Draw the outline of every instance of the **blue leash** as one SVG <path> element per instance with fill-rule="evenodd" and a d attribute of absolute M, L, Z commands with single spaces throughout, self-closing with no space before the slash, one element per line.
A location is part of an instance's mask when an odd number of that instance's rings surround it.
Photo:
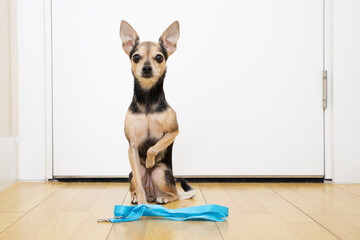
<path fill-rule="evenodd" d="M 99 219 L 98 222 L 123 222 L 134 221 L 138 220 L 141 216 L 154 217 L 162 217 L 170 220 L 179 221 L 193 220 L 212 221 L 220 222 L 224 221 L 228 215 L 229 208 L 223 206 L 212 204 L 182 208 L 174 209 L 169 209 L 159 205 L 142 204 L 140 205 L 128 206 L 120 205 L 116 205 L 114 211 L 115 218 L 105 219 Z"/>

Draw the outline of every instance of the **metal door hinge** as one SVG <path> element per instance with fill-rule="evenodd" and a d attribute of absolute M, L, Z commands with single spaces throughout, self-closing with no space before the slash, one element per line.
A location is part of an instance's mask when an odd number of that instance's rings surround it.
<path fill-rule="evenodd" d="M 327 107 L 327 70 L 323 70 L 323 109 L 326 109 Z"/>

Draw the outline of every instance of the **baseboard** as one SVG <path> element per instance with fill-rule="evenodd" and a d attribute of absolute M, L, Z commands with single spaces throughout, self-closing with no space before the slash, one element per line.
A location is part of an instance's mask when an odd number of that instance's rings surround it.
<path fill-rule="evenodd" d="M 16 155 L 17 157 L 15 138 L 13 137 L 8 137 L 6 138 L 1 138 L 0 141 L 0 190 L 1 190 L 12 184 L 16 182 L 17 176 L 17 162 Z"/>
<path fill-rule="evenodd" d="M 201 183 L 250 183 L 248 182 L 255 183 L 323 183 L 325 178 L 293 178 L 295 177 L 289 178 L 242 178 L 231 178 L 227 177 L 225 178 L 185 178 L 188 182 Z M 128 182 L 130 178 L 119 177 L 121 178 L 59 178 L 49 179 L 49 181 L 66 182 Z M 178 178 L 176 180 L 178 183 Z"/>

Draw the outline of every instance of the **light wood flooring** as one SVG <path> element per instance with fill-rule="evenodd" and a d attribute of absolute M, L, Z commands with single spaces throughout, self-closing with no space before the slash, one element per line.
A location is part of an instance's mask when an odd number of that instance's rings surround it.
<path fill-rule="evenodd" d="M 229 216 L 226 221 L 220 223 L 201 221 L 182 222 L 154 219 L 143 219 L 139 221 L 113 224 L 109 223 L 97 223 L 97 218 L 108 218 L 113 216 L 114 205 L 119 204 L 131 205 L 127 183 L 32 183 L 18 182 L 0 191 L 0 240 L 63 239 L 152 239 L 156 240 L 165 239 L 278 239 L 360 239 L 360 185 L 345 185 L 325 183 L 192 183 L 197 192 L 195 199 L 178 201 L 164 205 L 169 208 L 176 208 L 208 204 L 219 204 L 229 207 Z"/>

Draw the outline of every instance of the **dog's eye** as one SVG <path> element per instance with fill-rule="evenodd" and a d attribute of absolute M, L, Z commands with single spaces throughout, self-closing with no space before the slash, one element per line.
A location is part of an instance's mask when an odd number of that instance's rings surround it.
<path fill-rule="evenodd" d="M 134 55 L 133 56 L 133 61 L 134 63 L 138 63 L 139 62 L 141 58 L 140 55 L 136 54 Z"/>
<path fill-rule="evenodd" d="M 161 63 L 163 60 L 163 56 L 159 54 L 157 56 L 156 54 L 155 60 L 159 63 Z"/>

